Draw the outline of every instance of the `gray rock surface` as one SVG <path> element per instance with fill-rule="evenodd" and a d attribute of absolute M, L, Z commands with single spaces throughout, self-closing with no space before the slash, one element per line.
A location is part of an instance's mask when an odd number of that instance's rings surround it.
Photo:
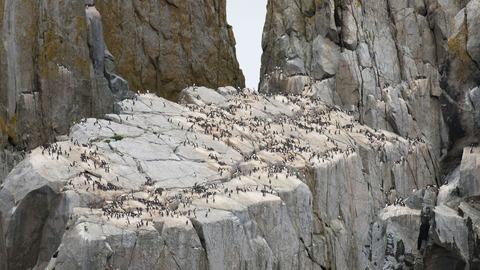
<path fill-rule="evenodd" d="M 4 240 L 3 245 L 8 269 L 20 268 L 77 269 L 93 268 L 184 269 L 259 269 L 305 269 L 373 267 L 374 263 L 394 262 L 378 252 L 385 248 L 382 229 L 390 233 L 395 241 L 402 237 L 406 251 L 415 261 L 420 255 L 414 248 L 419 224 L 419 211 L 397 204 L 400 197 L 406 198 L 412 190 L 434 185 L 439 174 L 437 161 L 428 144 L 419 138 L 406 139 L 388 131 L 376 130 L 360 124 L 349 113 L 312 98 L 290 95 L 267 96 L 228 87 L 216 91 L 199 86 L 182 91 L 183 105 L 176 104 L 150 94 L 139 95 L 119 103 L 121 113 L 107 115 L 105 119 L 85 118 L 71 129 L 69 136 L 53 144 L 34 149 L 9 175 L 0 188 L 0 209 Z M 409 225 L 405 235 L 392 233 L 401 230 L 400 225 Z M 371 233 L 378 222 L 381 230 Z M 374 251 L 376 257 L 363 256 Z M 409 217 L 404 221 L 398 213 Z M 38 222 L 22 222 L 30 218 Z M 383 210 L 385 203 L 393 205 Z M 397 240 L 391 250 L 398 248 Z M 376 216 L 382 210 L 386 215 Z"/>
<path fill-rule="evenodd" d="M 150 91 L 170 100 L 177 101 L 181 90 L 187 85 L 200 85 L 214 88 L 226 85 L 244 87 L 245 79 L 237 61 L 235 49 L 235 40 L 231 26 L 227 24 L 226 11 L 226 0 L 214 1 L 210 0 L 194 1 L 162 0 L 163 1 L 149 0 L 145 1 L 127 0 L 120 2 L 116 0 L 95 0 L 95 6 L 103 16 L 105 34 L 105 41 L 109 49 L 116 59 L 118 74 L 127 80 L 131 88 L 143 92 Z"/>
<path fill-rule="evenodd" d="M 0 159 L 0 269 L 410 269 L 480 269 L 480 205 L 478 129 L 480 125 L 478 0 L 333 1 L 291 0 L 269 1 L 264 34 L 260 94 L 241 88 L 244 79 L 236 62 L 232 29 L 226 24 L 225 1 L 110 1 L 0 1 L 2 44 L 0 48 L 0 125 L 3 150 Z M 142 91 L 156 92 L 181 104 L 173 103 L 152 94 L 129 93 L 129 84 Z M 225 84 L 234 84 L 214 90 L 207 88 Z"/>
<path fill-rule="evenodd" d="M 58 135 L 66 134 L 71 124 L 84 117 L 99 117 L 113 112 L 113 102 L 132 96 L 129 89 L 156 92 L 177 101 L 179 90 L 187 85 L 200 84 L 215 87 L 228 84 L 244 86 L 244 78 L 236 60 L 235 41 L 231 27 L 226 23 L 226 7 L 225 0 L 219 2 L 205 1 L 201 2 L 163 1 L 127 1 L 120 3 L 116 1 L 22 1 L 1 0 L 0 5 L 0 27 L 2 42 L 0 48 L 0 113 L 1 145 L 11 150 L 26 150 L 54 139 Z"/>
<path fill-rule="evenodd" d="M 478 68 L 480 61 L 480 19 L 479 21 L 480 13 L 480 1 L 474 0 L 468 3 L 465 10 L 467 18 L 466 17 L 467 29 L 467 37 L 468 35 L 467 44 L 467 52 L 474 63 Z"/>
<path fill-rule="evenodd" d="M 472 128 L 470 116 L 478 113 L 477 107 L 471 106 L 468 96 L 469 90 L 477 86 L 480 76 L 478 49 L 479 1 L 417 1 L 405 0 L 376 2 L 354 0 L 332 1 L 294 0 L 268 1 L 267 15 L 262 42 L 263 53 L 262 59 L 260 91 L 267 93 L 300 93 L 321 97 L 323 101 L 340 106 L 354 106 L 359 121 L 372 127 L 389 130 L 401 135 L 413 137 L 424 136 L 432 145 L 437 156 L 445 156 L 452 145 L 457 144 L 456 151 L 449 152 L 445 162 L 459 163 L 464 142 L 476 134 L 479 127 Z M 303 86 L 289 85 L 287 81 L 295 81 L 298 76 L 311 78 Z"/>
<path fill-rule="evenodd" d="M 66 134 L 72 122 L 88 116 L 101 116 L 112 111 L 114 99 L 111 93 L 114 89 L 116 99 L 120 100 L 128 96 L 128 86 L 124 80 L 121 84 L 116 75 L 105 71 L 105 44 L 101 16 L 94 6 L 86 6 L 84 1 L 13 1 L 7 0 L 0 2 L 2 8 L 0 29 L 2 40 L 0 48 L 0 103 L 2 108 L 0 112 L 1 142 L 2 148 L 8 145 L 19 150 L 25 150 L 53 140 L 55 136 Z"/>

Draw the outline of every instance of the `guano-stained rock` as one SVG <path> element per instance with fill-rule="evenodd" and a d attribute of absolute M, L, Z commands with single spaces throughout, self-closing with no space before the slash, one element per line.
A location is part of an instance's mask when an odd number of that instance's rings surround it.
<path fill-rule="evenodd" d="M 2 42 L 0 49 L 0 103 L 2 107 L 0 113 L 1 145 L 11 151 L 29 150 L 68 132 L 70 125 L 85 117 L 99 117 L 114 111 L 113 101 L 119 101 L 131 95 L 129 88 L 139 90 L 156 92 L 173 100 L 178 100 L 179 90 L 187 85 L 200 84 L 215 87 L 228 84 L 244 87 L 244 78 L 235 56 L 235 41 L 231 27 L 226 22 L 226 0 L 197 2 L 167 1 L 92 1 L 23 1 L 1 0 L 0 5 L 0 27 Z M 0 159 L 0 164 L 9 164 L 8 159 Z M 7 166 L 4 170 L 9 171 L 13 167 Z"/>
<path fill-rule="evenodd" d="M 302 1 L 282 0 L 269 2 L 262 44 L 261 94 L 242 88 L 243 77 L 236 61 L 232 29 L 226 23 L 224 1 L 92 1 L 0 1 L 2 44 L 0 48 L 0 125 L 3 145 L 11 145 L 0 154 L 0 269 L 239 269 L 480 269 L 480 208 L 478 152 L 479 102 L 478 0 Z M 181 103 L 176 104 L 150 94 L 134 95 L 128 91 L 130 82 L 135 89 L 160 93 Z M 234 84 L 214 90 L 199 85 L 214 87 L 224 84 Z"/>
<path fill-rule="evenodd" d="M 446 1 L 386 1 L 376 2 L 352 0 L 340 1 L 319 1 L 307 0 L 301 1 L 268 1 L 267 15 L 262 43 L 263 52 L 261 72 L 260 91 L 267 93 L 300 93 L 322 97 L 323 101 L 340 106 L 355 106 L 359 121 L 373 127 L 389 130 L 404 136 L 419 136 L 423 134 L 432 143 L 436 155 L 440 156 L 445 154 L 451 142 L 462 134 L 451 133 L 448 129 L 455 121 L 452 117 L 444 118 L 445 107 L 463 114 L 458 108 L 450 108 L 453 104 L 439 99 L 445 93 L 440 85 L 450 84 L 460 92 L 461 84 L 453 78 L 455 71 L 449 71 L 446 66 L 454 62 L 454 66 L 462 65 L 452 56 L 457 52 L 466 56 L 466 38 L 458 41 L 458 51 L 449 45 L 455 41 L 447 41 L 455 27 L 453 18 L 464 6 L 460 2 Z M 303 91 L 296 85 L 288 86 L 287 81 L 293 81 L 300 76 L 310 77 L 310 82 L 304 85 Z M 471 31 L 475 31 L 476 16 L 472 16 Z M 443 79 L 451 72 L 453 77 L 447 81 Z M 468 4 L 473 8 L 475 0 Z M 473 69 L 472 65 L 462 68 Z M 467 129 L 468 124 L 464 124 L 462 128 Z M 454 96 L 456 102 L 462 100 Z M 340 99 L 332 98 L 336 94 Z M 391 88 L 396 89 L 391 95 Z"/>
<path fill-rule="evenodd" d="M 239 91 L 229 86 L 216 91 L 201 87 L 189 87 L 182 92 L 182 106 L 147 93 L 119 103 L 120 114 L 108 114 L 105 119 L 84 119 L 72 128 L 69 136 L 58 142 L 35 149 L 9 175 L 0 188 L 2 224 L 5 248 L 7 268 L 27 268 L 32 267 L 64 269 L 123 267 L 146 269 L 172 269 L 190 267 L 204 269 L 247 268 L 279 268 L 303 269 L 372 267 L 373 261 L 362 255 L 387 249 L 393 252 L 402 245 L 411 260 L 418 259 L 419 253 L 414 251 L 415 238 L 398 243 L 400 226 L 408 226 L 412 232 L 418 231 L 419 224 L 418 211 L 403 206 L 403 201 L 413 190 L 435 185 L 439 170 L 431 148 L 420 138 L 403 138 L 387 131 L 375 130 L 360 124 L 347 112 L 313 98 L 296 95 L 261 95 L 246 89 Z M 386 202 L 393 205 L 385 210 L 395 209 L 411 216 L 397 225 L 381 225 L 382 230 L 387 230 L 396 244 L 390 248 L 370 232 Z M 375 262 L 401 264 L 398 255 L 394 262 L 378 253 Z M 29 211 L 35 211 L 34 218 L 39 221 L 15 226 L 29 215 Z M 27 247 L 29 259 L 25 260 L 19 250 Z M 37 232 L 36 237 L 23 238 L 27 232 Z M 44 211 L 35 210 L 34 205 L 44 205 Z M 400 222 L 396 214 L 390 213 L 391 219 Z"/>

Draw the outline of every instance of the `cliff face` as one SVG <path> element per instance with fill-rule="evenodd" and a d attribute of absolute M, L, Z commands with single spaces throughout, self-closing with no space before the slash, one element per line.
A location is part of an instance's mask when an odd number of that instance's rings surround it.
<path fill-rule="evenodd" d="M 117 76 L 105 68 L 105 51 L 101 18 L 94 7 L 86 8 L 84 1 L 6 1 L 0 2 L 3 9 L 2 16 L 1 35 L 2 39 L 0 63 L 2 67 L 0 74 L 0 102 L 2 106 L 0 122 L 2 130 L 3 146 L 6 142 L 20 149 L 26 149 L 52 139 L 55 136 L 66 133 L 71 124 L 87 116 L 99 116 L 112 111 L 114 99 L 111 90 L 124 91 L 128 90 L 128 86 L 114 87 L 110 82 Z M 125 93 L 118 93 L 118 98 L 125 98 Z"/>
<path fill-rule="evenodd" d="M 478 268 L 478 244 L 475 240 L 478 234 L 478 210 L 477 197 L 478 169 L 475 169 L 479 122 L 478 96 L 480 77 L 478 57 L 480 50 L 479 27 L 479 1 L 410 1 L 364 1 L 358 0 L 322 1 L 304 0 L 296 1 L 269 1 L 262 45 L 263 49 L 261 73 L 260 91 L 268 93 L 292 93 L 316 97 L 330 104 L 339 106 L 349 111 L 361 122 L 371 127 L 389 130 L 405 137 L 420 136 L 433 146 L 433 154 L 441 160 L 441 172 L 449 175 L 440 190 L 441 201 L 436 201 L 437 190 L 427 190 L 409 195 L 409 199 L 422 197 L 423 211 L 415 214 L 401 211 L 390 212 L 387 207 L 379 214 L 378 221 L 372 227 L 372 238 L 378 240 L 370 245 L 367 266 L 374 269 L 419 269 L 420 262 L 411 258 L 422 258 L 426 269 Z M 407 231 L 408 224 L 419 229 L 418 248 L 425 256 L 405 255 L 413 249 L 404 242 L 412 232 Z M 447 232 L 450 227 L 459 228 L 456 235 Z M 362 268 L 365 264 L 358 262 L 349 268 Z"/>
<path fill-rule="evenodd" d="M 407 197 L 412 190 L 434 185 L 438 174 L 438 164 L 427 143 L 418 138 L 406 139 L 387 131 L 377 131 L 359 123 L 348 113 L 309 97 L 277 96 L 268 97 L 247 91 L 239 94 L 234 87 L 221 88 L 217 91 L 201 87 L 186 89 L 182 94 L 182 106 L 149 94 L 121 102 L 122 114 L 107 115 L 105 119 L 89 119 L 74 126 L 64 141 L 33 150 L 10 174 L 0 188 L 0 210 L 5 241 L 0 247 L 8 269 L 25 269 L 31 267 L 54 269 L 102 269 L 107 267 L 145 269 L 361 269 L 385 259 L 384 233 L 401 225 L 405 226 L 404 250 L 396 253 L 412 264 L 420 255 L 415 247 L 420 223 L 420 205 L 392 206 L 386 210 L 381 224 L 376 217 L 386 203 L 393 204 L 397 197 Z M 403 213 L 406 219 L 400 222 L 393 213 Z M 421 204 L 424 196 L 417 196 Z M 387 196 L 382 189 L 392 193 Z"/>
<path fill-rule="evenodd" d="M 269 1 L 262 45 L 263 49 L 260 90 L 264 92 L 293 92 L 298 93 L 313 92 L 323 100 L 355 110 L 360 120 L 370 126 L 390 130 L 404 136 L 424 136 L 431 142 L 439 156 L 444 156 L 451 147 L 462 138 L 459 145 L 450 154 L 460 159 L 462 147 L 477 130 L 478 110 L 475 106 L 476 86 L 480 79 L 480 70 L 477 63 L 479 39 L 475 38 L 478 34 L 478 1 L 413 1 L 401 0 L 376 2 L 355 0 L 325 1 L 302 0 L 298 1 L 283 0 L 279 1 Z"/>
<path fill-rule="evenodd" d="M 184 89 L 181 105 L 147 94 L 120 102 L 121 114 L 109 114 L 103 119 L 89 118 L 74 126 L 61 141 L 35 149 L 11 172 L 0 188 L 0 232 L 4 237 L 0 244 L 2 269 L 99 269 L 103 268 L 138 269 L 279 269 L 477 269 L 480 265 L 479 254 L 480 217 L 478 163 L 479 147 L 465 148 L 461 166 L 446 178 L 444 184 L 438 189 L 438 162 L 429 143 L 420 138 L 404 138 L 392 132 L 373 129 L 357 122 L 351 114 L 311 97 L 274 95 L 266 96 L 247 91 L 240 93 L 233 87 L 220 88 L 216 91 L 202 87 Z"/>
<path fill-rule="evenodd" d="M 104 268 L 141 269 L 480 269 L 480 151 L 476 136 L 479 123 L 479 20 L 480 0 L 464 1 L 363 1 L 331 0 L 269 1 L 263 43 L 261 94 L 232 87 L 221 87 L 216 90 L 193 86 L 182 90 L 179 104 L 148 94 L 128 96 L 128 83 L 114 72 L 130 76 L 135 89 L 157 91 L 165 85 L 164 97 L 174 98 L 185 84 L 235 83 L 242 76 L 236 63 L 231 31 L 225 25 L 224 2 L 168 1 L 109 1 L 85 1 L 38 1 L 0 1 L 2 30 L 0 85 L 2 110 L 1 127 L 4 142 L 20 149 L 44 143 L 33 151 L 0 154 L 3 169 L 19 163 L 0 183 L 0 269 L 100 269 Z M 46 143 L 55 135 L 66 133 L 71 122 L 80 121 L 55 143 Z M 101 119 L 84 117 L 108 113 Z"/>
<path fill-rule="evenodd" d="M 5 0 L 0 2 L 0 27 L 2 42 L 0 49 L 0 110 L 1 146 L 9 149 L 0 155 L 0 177 L 4 178 L 12 166 L 23 156 L 10 150 L 27 150 L 49 141 L 56 136 L 67 133 L 70 126 L 84 117 L 99 116 L 113 112 L 114 102 L 129 96 L 129 85 L 135 89 L 145 91 L 149 89 L 171 99 L 178 100 L 178 92 L 187 85 L 200 84 L 213 86 L 230 84 L 244 86 L 244 78 L 236 60 L 233 32 L 226 22 L 225 1 L 91 1 L 15 1 Z M 129 79 L 128 84 L 117 72 Z"/>
<path fill-rule="evenodd" d="M 193 84 L 214 87 L 229 85 L 244 87 L 245 81 L 236 58 L 235 47 L 235 41 L 231 27 L 226 22 L 226 0 L 178 1 L 168 0 L 158 1 L 152 0 L 144 1 L 130 0 L 126 1 L 106 0 L 98 0 L 94 3 L 103 16 L 106 35 L 106 44 L 114 56 L 119 67 L 118 71 L 120 75 L 128 80 L 132 89 L 143 91 L 148 90 L 173 101 L 177 101 L 181 89 Z"/>

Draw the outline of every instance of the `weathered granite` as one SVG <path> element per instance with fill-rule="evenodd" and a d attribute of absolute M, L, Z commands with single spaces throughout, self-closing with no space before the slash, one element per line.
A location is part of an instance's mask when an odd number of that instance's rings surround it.
<path fill-rule="evenodd" d="M 86 269 L 93 268 L 158 269 L 480 269 L 480 205 L 478 160 L 479 90 L 477 0 L 325 1 L 270 1 L 263 42 L 264 53 L 260 88 L 267 96 L 237 87 L 220 87 L 217 91 L 195 86 L 178 91 L 186 85 L 238 84 L 241 73 L 235 58 L 233 34 L 224 19 L 224 2 L 132 1 L 123 3 L 87 0 L 87 8 L 76 2 L 0 1 L 2 44 L 0 48 L 0 100 L 4 109 L 0 125 L 4 144 L 16 145 L 17 153 L 6 149 L 0 157 L 0 269 Z M 157 91 L 170 98 L 180 96 L 180 105 L 150 94 L 124 99 L 129 83 L 115 74 L 127 74 L 135 89 Z M 56 141 L 28 152 L 27 148 L 66 132 L 74 119 L 77 123 L 67 136 L 57 136 Z M 215 7 L 202 15 L 182 10 L 203 10 L 206 5 Z M 197 26 L 222 37 L 210 39 Z M 102 119 L 84 117 L 114 111 Z M 182 26 L 195 20 L 192 30 Z M 105 24 L 105 43 L 101 15 Z M 135 24 L 124 23 L 134 17 Z M 115 59 L 104 43 L 111 47 Z M 198 48 L 190 44 L 207 44 Z M 17 167 L 5 178 L 11 167 Z"/>
<path fill-rule="evenodd" d="M 115 58 L 118 66 L 118 73 L 129 82 L 131 88 L 143 92 L 150 91 L 170 100 L 177 101 L 181 90 L 187 85 L 201 85 L 214 88 L 226 85 L 244 87 L 245 80 L 236 58 L 235 45 L 235 40 L 231 26 L 227 24 L 226 11 L 226 0 L 179 1 L 167 0 L 158 1 L 150 0 L 145 1 L 129 0 L 120 2 L 116 0 L 95 0 L 95 6 L 102 14 L 106 33 L 105 42 Z"/>
<path fill-rule="evenodd" d="M 0 111 L 1 146 L 18 150 L 30 149 L 68 132 L 70 125 L 84 117 L 97 117 L 113 112 L 113 102 L 131 96 L 130 89 L 156 92 L 176 101 L 180 91 L 185 85 L 202 84 L 214 87 L 229 84 L 244 87 L 244 78 L 236 60 L 235 41 L 231 27 L 226 22 L 226 1 L 181 2 L 177 1 L 126 1 L 121 3 L 117 1 L 21 1 L 1 0 L 0 5 L 0 27 L 2 42 L 0 49 L 0 103 L 3 107 Z"/>
<path fill-rule="evenodd" d="M 414 235 L 419 229 L 418 211 L 396 204 L 400 197 L 406 198 L 412 190 L 434 185 L 439 174 L 437 162 L 427 143 L 421 138 L 406 139 L 388 131 L 376 130 L 360 124 L 347 112 L 313 98 L 290 95 L 267 96 L 230 87 L 221 88 L 217 91 L 201 87 L 189 87 L 182 92 L 182 104 L 176 104 L 150 94 L 139 95 L 119 103 L 120 114 L 109 114 L 103 119 L 83 119 L 71 129 L 69 136 L 53 144 L 34 149 L 9 175 L 0 188 L 0 204 L 7 268 L 45 267 L 59 269 L 104 268 L 175 269 L 179 268 L 214 269 L 239 268 L 254 269 L 263 268 L 314 269 L 331 268 L 344 269 L 390 262 L 387 257 L 378 255 L 373 259 L 364 255 L 384 248 L 383 241 L 370 232 L 386 202 L 411 216 L 407 224 Z M 401 230 L 397 225 L 388 225 L 387 218 L 381 218 L 387 232 Z M 418 253 L 409 248 L 406 252 L 418 259 Z M 404 236 L 395 233 L 393 240 Z M 401 218 L 389 213 L 395 221 Z M 24 223 L 29 218 L 38 222 Z M 407 246 L 414 246 L 415 238 Z"/>
<path fill-rule="evenodd" d="M 87 116 L 101 116 L 112 111 L 114 99 L 112 89 L 116 94 L 117 101 L 128 96 L 128 85 L 111 84 L 113 73 L 105 72 L 105 47 L 101 17 L 94 6 L 85 6 L 84 1 L 13 1 L 7 0 L 0 2 L 2 8 L 0 29 L 2 40 L 0 48 L 0 98 L 1 108 L 0 112 L 1 142 L 2 147 L 14 147 L 18 150 L 25 150 L 39 145 L 47 141 L 52 141 L 55 136 L 67 133 L 71 123 Z"/>
<path fill-rule="evenodd" d="M 300 93 L 321 97 L 323 101 L 340 106 L 354 106 L 359 121 L 372 127 L 389 130 L 404 136 L 424 136 L 431 143 L 437 156 L 445 156 L 455 143 L 458 150 L 464 147 L 464 141 L 458 141 L 463 137 L 467 140 L 477 134 L 479 128 L 471 126 L 471 115 L 478 115 L 478 108 L 471 105 L 468 94 L 480 82 L 480 72 L 478 66 L 478 29 L 479 21 L 478 10 L 479 1 L 422 1 L 402 0 L 373 2 L 356 0 L 328 1 L 303 0 L 299 1 L 288 0 L 268 1 L 267 14 L 262 43 L 263 53 L 259 90 L 266 93 Z M 461 150 L 450 153 L 444 162 L 458 164 L 461 158 Z M 304 84 L 288 84 L 304 77 L 308 77 Z"/>

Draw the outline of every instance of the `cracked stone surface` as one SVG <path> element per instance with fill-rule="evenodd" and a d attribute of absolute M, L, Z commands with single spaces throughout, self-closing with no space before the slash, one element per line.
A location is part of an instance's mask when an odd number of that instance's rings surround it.
<path fill-rule="evenodd" d="M 162 1 L 60 0 L 32 1 L 0 0 L 0 67 L 0 145 L 8 150 L 0 152 L 0 177 L 2 181 L 18 160 L 22 158 L 11 152 L 33 149 L 46 142 L 52 142 L 55 136 L 67 134 L 73 122 L 85 117 L 99 117 L 114 112 L 113 103 L 130 96 L 129 89 L 154 92 L 177 102 L 180 91 L 187 85 L 201 84 L 212 87 L 227 85 L 244 86 L 244 77 L 236 59 L 235 40 L 231 26 L 226 22 L 226 1 L 169 1 Z"/>
<path fill-rule="evenodd" d="M 0 48 L 0 122 L 2 143 L 11 147 L 0 152 L 0 269 L 445 269 L 480 269 L 480 184 L 478 136 L 480 99 L 479 0 L 405 0 L 375 1 L 353 0 L 269 0 L 262 44 L 261 94 L 237 87 L 243 85 L 243 76 L 235 58 L 233 31 L 225 19 L 225 1 L 94 1 L 0 1 L 2 42 Z M 129 96 L 128 83 L 135 89 L 149 90 L 181 103 L 176 104 L 148 93 L 110 105 Z M 212 87 L 222 84 L 236 84 L 214 90 L 205 87 L 181 88 L 195 83 Z M 115 74 L 118 70 L 129 82 Z M 101 120 L 84 116 L 104 116 Z"/>
<path fill-rule="evenodd" d="M 197 87 L 183 90 L 180 105 L 147 93 L 119 102 L 120 114 L 107 114 L 104 119 L 87 118 L 73 126 L 68 136 L 33 150 L 6 178 L 0 189 L 0 205 L 2 229 L 5 240 L 0 247 L 8 268 L 86 269 L 113 267 L 123 269 L 238 269 L 279 268 L 296 269 L 353 268 L 372 265 L 374 260 L 363 255 L 383 249 L 385 242 L 374 238 L 373 226 L 386 203 L 390 205 L 400 197 L 407 198 L 412 190 L 434 185 L 438 176 L 438 165 L 431 148 L 424 138 L 404 138 L 388 131 L 374 129 L 360 124 L 351 113 L 313 98 L 294 95 L 264 95 L 227 86 L 216 90 Z M 405 206 L 390 206 L 406 215 L 411 215 L 410 231 L 419 231 L 418 211 Z M 389 215 L 381 218 L 384 230 L 390 230 Z M 378 254 L 374 262 L 389 261 Z"/>
<path fill-rule="evenodd" d="M 59 1 L 25 1 L 21 2 L 6 0 L 1 2 L 0 29 L 2 40 L 0 51 L 1 78 L 0 87 L 0 123 L 2 131 L 0 138 L 2 148 L 9 146 L 18 151 L 31 149 L 51 140 L 56 136 L 67 133 L 72 123 L 86 116 L 99 117 L 111 112 L 113 103 L 129 96 L 128 83 L 116 74 L 112 56 L 105 45 L 103 24 L 101 15 L 94 6 L 86 6 L 84 1 L 63 0 Z M 5 164 L 8 169 L 8 159 L 0 158 L 0 164 Z"/>
<path fill-rule="evenodd" d="M 226 9 L 226 0 L 179 1 L 175 0 L 149 0 L 145 1 L 125 0 L 121 2 L 114 0 L 96 0 L 95 5 L 102 14 L 106 32 L 105 41 L 118 64 L 118 73 L 129 82 L 131 88 L 142 92 L 149 91 L 173 101 L 177 101 L 181 90 L 187 85 L 201 85 L 215 88 L 220 86 L 229 85 L 244 87 L 245 79 L 236 57 L 234 30 L 227 22 Z"/>
<path fill-rule="evenodd" d="M 470 92 L 476 88 L 480 79 L 479 58 L 480 0 L 456 1 L 427 0 L 423 1 L 401 0 L 375 2 L 358 0 L 326 1 L 302 0 L 268 1 L 267 15 L 262 38 L 262 57 L 260 91 L 267 93 L 291 93 L 316 96 L 326 102 L 357 112 L 360 122 L 372 127 L 391 131 L 404 136 L 416 137 L 424 135 L 433 146 L 435 154 L 445 160 L 446 174 L 460 163 L 463 148 L 478 137 L 478 124 L 478 109 L 469 97 Z"/>

